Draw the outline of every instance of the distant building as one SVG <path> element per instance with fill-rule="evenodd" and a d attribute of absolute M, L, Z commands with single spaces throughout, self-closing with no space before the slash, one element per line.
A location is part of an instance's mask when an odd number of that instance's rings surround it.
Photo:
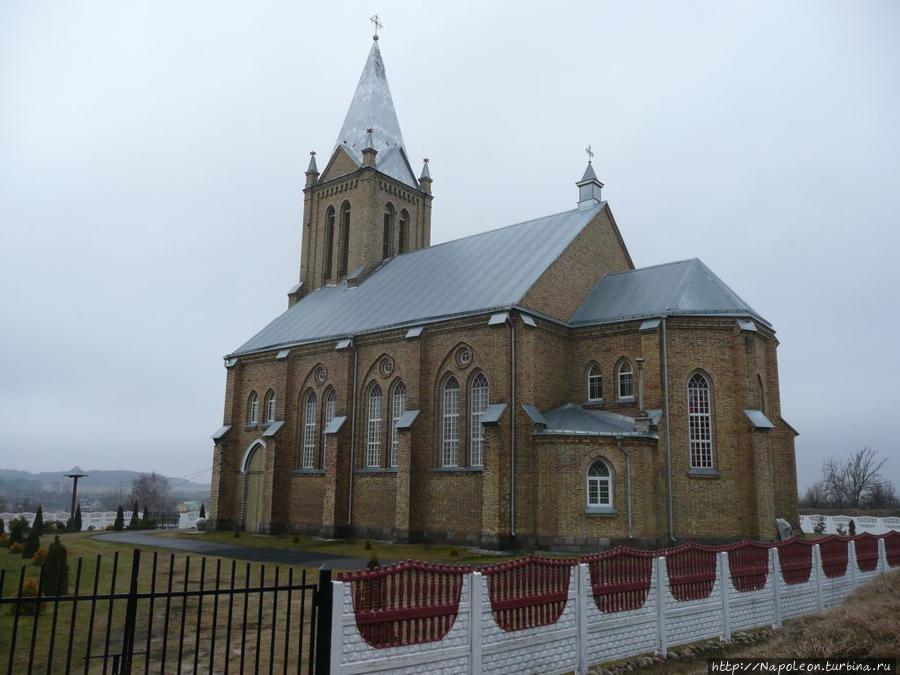
<path fill-rule="evenodd" d="M 713 540 L 776 536 L 775 517 L 798 519 L 793 429 L 781 418 L 775 330 L 697 258 L 636 270 L 591 162 L 580 179 L 576 208 L 435 246 L 431 245 L 432 180 L 427 160 L 417 178 L 409 163 L 377 41 L 371 50 L 338 139 L 320 174 L 314 154 L 306 174 L 299 283 L 288 293 L 288 309 L 228 357 L 224 425 L 216 434 L 210 511 L 217 527 L 419 540 L 466 542 L 489 547 L 524 545 L 591 548 L 617 542 L 660 544 L 672 539 Z M 538 186 L 513 186 L 493 176 L 499 200 Z"/>

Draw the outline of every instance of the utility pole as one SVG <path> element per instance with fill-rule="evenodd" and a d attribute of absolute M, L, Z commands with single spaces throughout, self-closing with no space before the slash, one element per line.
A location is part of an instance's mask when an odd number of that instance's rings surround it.
<path fill-rule="evenodd" d="M 78 480 L 83 477 L 87 477 L 87 474 L 77 473 L 72 473 L 65 476 L 73 479 L 73 485 L 72 492 L 70 516 L 74 522 L 76 508 L 77 488 Z"/>

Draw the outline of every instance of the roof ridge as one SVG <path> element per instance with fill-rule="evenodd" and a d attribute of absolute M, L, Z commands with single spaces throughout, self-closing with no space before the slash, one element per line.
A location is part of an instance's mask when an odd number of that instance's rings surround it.
<path fill-rule="evenodd" d="M 695 262 L 699 262 L 703 264 L 699 258 L 693 257 L 694 258 L 689 258 L 646 266 L 620 272 L 614 272 L 605 274 L 604 277 L 609 277 L 655 269 L 663 267 L 672 266 Z"/>

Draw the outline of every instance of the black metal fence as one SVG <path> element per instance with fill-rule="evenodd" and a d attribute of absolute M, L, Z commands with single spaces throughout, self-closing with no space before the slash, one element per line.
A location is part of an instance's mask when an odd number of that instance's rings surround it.
<path fill-rule="evenodd" d="M 331 573 L 323 567 L 315 580 L 307 577 L 307 571 L 253 563 L 133 551 L 130 563 L 121 564 L 118 551 L 112 557 L 80 558 L 68 570 L 68 581 L 61 572 L 53 579 L 44 579 L 46 568 L 22 567 L 18 574 L 0 571 L 0 664 L 7 673 L 155 673 L 174 672 L 322 674 L 329 671 L 331 596 Z"/>

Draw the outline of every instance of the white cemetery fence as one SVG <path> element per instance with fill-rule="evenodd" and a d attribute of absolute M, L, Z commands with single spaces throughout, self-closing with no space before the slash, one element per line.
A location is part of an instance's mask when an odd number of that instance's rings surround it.
<path fill-rule="evenodd" d="M 92 530 L 104 530 L 115 523 L 117 511 L 107 511 L 105 512 L 82 512 L 82 531 Z M 192 529 L 199 518 L 199 511 L 172 513 L 169 527 L 177 526 L 178 529 Z M 25 518 L 31 526 L 37 514 L 33 512 L 23 512 L 21 513 L 0 513 L 0 520 L 4 521 L 7 528 L 11 520 L 21 517 Z M 66 523 L 71 515 L 68 511 L 52 512 L 43 512 L 43 523 L 58 522 Z M 124 521 L 126 528 L 132 517 L 132 510 L 124 511 Z M 175 524 L 174 516 L 177 516 L 177 525 Z"/>
<path fill-rule="evenodd" d="M 652 653 L 665 655 L 671 647 L 714 638 L 729 640 L 735 631 L 781 625 L 784 619 L 827 609 L 841 602 L 854 588 L 891 568 L 900 568 L 900 531 L 877 537 L 866 533 L 851 537 L 829 536 L 814 541 L 795 538 L 775 544 L 745 541 L 720 547 L 687 544 L 663 551 L 652 552 L 621 547 L 575 560 L 531 557 L 481 568 L 413 562 L 368 571 L 343 573 L 334 583 L 330 658 L 332 673 L 422 672 L 465 673 L 586 673 L 590 665 Z"/>
<path fill-rule="evenodd" d="M 882 535 L 892 531 L 900 531 L 900 516 L 879 517 L 869 516 L 827 515 L 819 514 L 801 514 L 799 518 L 802 531 L 808 534 L 816 533 L 815 527 L 821 522 L 825 524 L 821 534 L 850 534 L 850 521 L 853 520 L 856 534 L 867 533 L 875 535 Z"/>

